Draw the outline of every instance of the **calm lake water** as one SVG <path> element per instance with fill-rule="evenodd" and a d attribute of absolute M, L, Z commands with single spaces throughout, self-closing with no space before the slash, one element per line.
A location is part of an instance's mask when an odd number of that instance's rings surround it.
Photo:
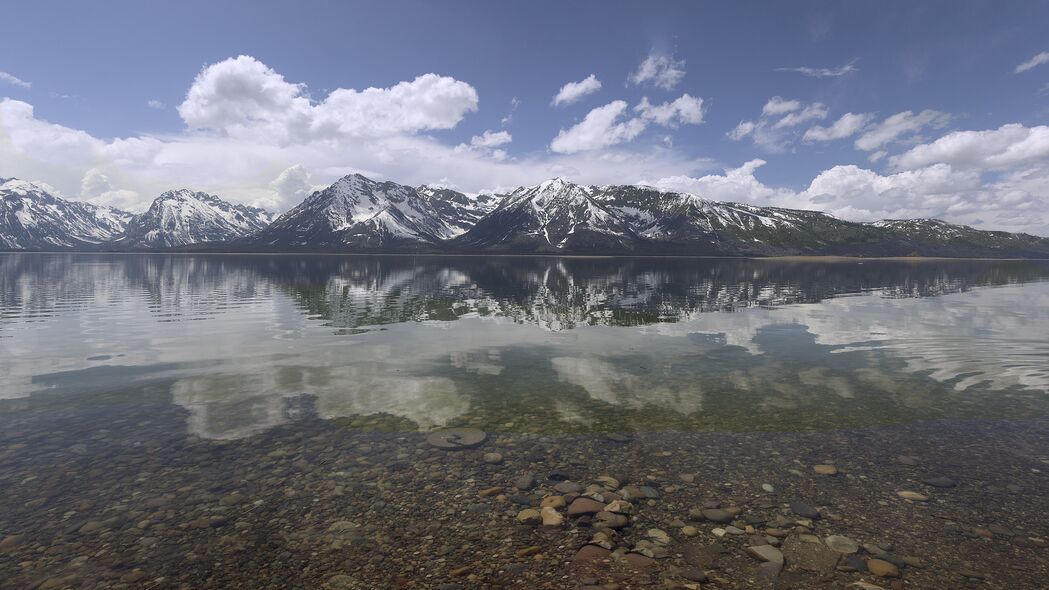
<path fill-rule="evenodd" d="M 12 409 L 40 394 L 71 396 L 147 383 L 165 383 L 172 402 L 188 411 L 187 432 L 206 438 L 241 438 L 313 413 L 324 418 L 384 416 L 404 429 L 466 424 L 511 431 L 820 429 L 955 416 L 1011 416 L 1042 410 L 1049 383 L 1049 262 L 933 261 L 798 262 L 749 260 L 107 255 L 16 255 L 0 255 L 0 400 Z"/>
<path fill-rule="evenodd" d="M 747 546 L 771 543 L 787 557 L 778 588 L 840 588 L 857 580 L 889 585 L 863 565 L 876 557 L 895 563 L 909 588 L 1038 587 L 1049 577 L 1049 422 L 1049 262 L 937 260 L 901 261 L 491 257 L 0 254 L 0 509 L 0 588 L 574 588 L 613 582 L 626 590 L 714 577 L 722 588 L 772 587 Z M 606 541 L 591 536 L 603 526 L 591 514 L 548 527 L 522 523 L 521 511 L 564 493 L 563 479 L 580 482 L 592 496 L 632 498 L 634 510 Z M 450 452 L 427 443 L 427 432 L 444 427 L 480 428 L 489 435 L 481 448 Z M 845 535 L 865 545 L 851 560 L 819 543 L 829 535 Z M 700 508 L 730 508 L 733 527 L 701 515 Z M 824 518 L 803 518 L 798 501 Z"/>

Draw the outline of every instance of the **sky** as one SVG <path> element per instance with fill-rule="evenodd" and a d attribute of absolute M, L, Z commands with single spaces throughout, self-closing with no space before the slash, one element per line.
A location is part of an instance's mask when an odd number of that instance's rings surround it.
<path fill-rule="evenodd" d="M 164 190 L 185 187 L 281 212 L 349 172 L 407 184 L 440 184 L 470 193 L 505 190 L 559 176 L 587 184 L 646 184 L 717 200 L 820 210 L 851 220 L 933 217 L 981 228 L 1049 234 L 1049 1 L 655 2 L 576 1 L 314 2 L 222 1 L 68 3 L 41 0 L 6 4 L 0 47 L 0 176 L 47 182 L 65 197 L 142 212 Z"/>

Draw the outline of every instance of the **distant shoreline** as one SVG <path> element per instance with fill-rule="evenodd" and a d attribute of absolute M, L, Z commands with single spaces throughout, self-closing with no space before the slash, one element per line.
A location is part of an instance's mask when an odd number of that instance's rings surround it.
<path fill-rule="evenodd" d="M 585 254 L 511 253 L 407 253 L 296 251 L 263 252 L 233 251 L 196 251 L 174 250 L 140 251 L 24 250 L 0 250 L 0 255 L 11 254 L 29 254 L 46 255 L 63 254 L 86 255 L 129 255 L 138 256 L 161 255 L 194 256 L 329 256 L 362 257 L 493 258 L 558 258 L 581 259 L 693 259 L 716 260 L 748 260 L 794 262 L 850 262 L 881 261 L 914 262 L 939 261 L 1049 261 L 1049 258 L 995 257 L 901 256 L 870 257 L 835 255 L 736 256 L 696 255 L 673 255 L 613 254 L 607 255 Z"/>

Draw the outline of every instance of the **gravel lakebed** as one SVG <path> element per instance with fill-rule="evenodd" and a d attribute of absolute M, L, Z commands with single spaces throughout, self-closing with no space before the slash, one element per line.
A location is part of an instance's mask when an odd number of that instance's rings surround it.
<path fill-rule="evenodd" d="M 62 407 L 7 408 L 0 418 L 0 589 L 95 588 L 434 588 L 444 590 L 476 588 L 1046 588 L 1049 582 L 1049 422 L 954 421 L 819 432 L 660 432 L 537 434 L 488 428 L 436 434 L 392 428 L 380 419 L 302 420 L 242 439 L 218 442 L 185 435 L 185 412 L 166 404 L 112 404 L 94 413 Z"/>

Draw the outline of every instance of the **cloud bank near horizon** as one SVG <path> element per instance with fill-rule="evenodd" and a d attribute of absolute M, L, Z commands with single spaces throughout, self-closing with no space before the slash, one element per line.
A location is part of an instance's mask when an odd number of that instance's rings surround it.
<path fill-rule="evenodd" d="M 835 113 L 826 104 L 773 96 L 756 117 L 715 133 L 770 155 L 840 141 L 883 168 L 879 171 L 851 164 L 834 166 L 816 173 L 804 189 L 770 186 L 756 176 L 767 160 L 758 157 L 719 168 L 715 159 L 691 155 L 673 145 L 674 134 L 705 126 L 709 101 L 686 93 L 631 104 L 618 98 L 593 108 L 555 134 L 545 151 L 514 153 L 511 132 L 487 130 L 458 145 L 441 138 L 442 132 L 453 129 L 482 108 L 480 93 L 468 82 L 430 72 L 383 88 L 337 88 L 316 99 L 305 85 L 291 81 L 254 57 L 242 55 L 205 66 L 191 83 L 182 102 L 175 108 L 185 127 L 174 135 L 138 135 L 109 139 L 37 117 L 33 104 L 10 98 L 0 99 L 0 175 L 47 181 L 72 197 L 140 212 L 162 191 L 185 186 L 218 194 L 230 200 L 282 211 L 294 206 L 311 191 L 351 172 L 409 184 L 437 183 L 467 192 L 498 191 L 560 175 L 585 184 L 642 183 L 712 199 L 820 210 L 857 222 L 888 218 L 935 217 L 979 227 L 1049 234 L 1049 126 L 1007 123 L 995 129 L 950 130 L 954 116 L 928 108 L 889 114 L 855 112 Z M 628 77 L 629 84 L 669 94 L 685 75 L 685 62 L 668 55 L 650 54 Z M 559 108 L 605 90 L 594 75 L 561 87 L 552 103 Z"/>

